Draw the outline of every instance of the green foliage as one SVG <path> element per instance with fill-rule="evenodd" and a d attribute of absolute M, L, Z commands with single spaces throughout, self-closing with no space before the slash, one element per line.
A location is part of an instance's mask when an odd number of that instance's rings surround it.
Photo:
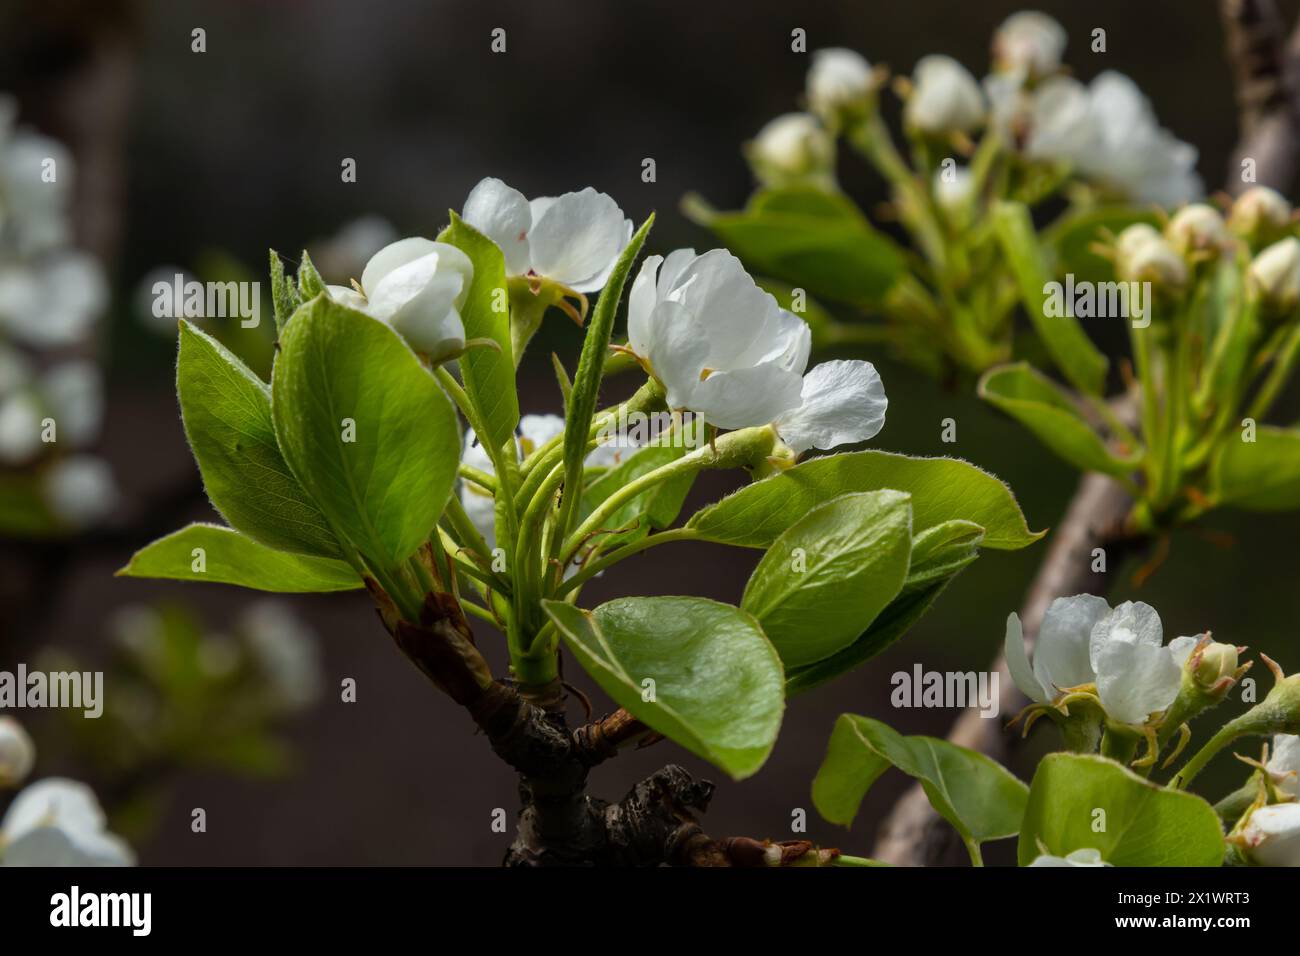
<path fill-rule="evenodd" d="M 1229 437 L 1221 444 L 1212 463 L 1210 473 L 1210 491 L 1214 501 L 1252 511 L 1279 511 L 1300 508 L 1300 429 L 1262 426 L 1256 430 L 1254 442 Z"/>

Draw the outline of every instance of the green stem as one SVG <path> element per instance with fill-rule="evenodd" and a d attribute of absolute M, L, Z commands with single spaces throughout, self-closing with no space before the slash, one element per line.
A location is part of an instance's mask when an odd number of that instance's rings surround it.
<path fill-rule="evenodd" d="M 560 584 L 553 593 L 554 599 L 562 599 L 566 595 L 579 589 L 589 580 L 615 564 L 635 554 L 661 544 L 676 541 L 700 540 L 701 536 L 692 528 L 677 528 L 653 534 L 629 543 L 585 565 L 577 574 Z"/>
<path fill-rule="evenodd" d="M 891 864 L 869 858 L 853 856 L 841 854 L 831 861 L 831 866 L 840 867 L 869 867 L 873 868 L 880 867 L 889 867 Z"/>
<path fill-rule="evenodd" d="M 963 841 L 971 860 L 973 867 L 983 867 L 984 863 L 979 842 L 969 837 L 963 837 Z"/>
<path fill-rule="evenodd" d="M 1239 718 L 1223 726 L 1181 769 L 1170 784 L 1171 788 L 1185 790 L 1191 782 L 1218 752 L 1249 731 L 1240 727 Z"/>
<path fill-rule="evenodd" d="M 1275 359 L 1269 374 L 1253 402 L 1247 416 L 1258 421 L 1264 417 L 1270 409 L 1290 377 L 1300 356 L 1300 322 L 1297 322 L 1282 348 L 1279 357 Z"/>

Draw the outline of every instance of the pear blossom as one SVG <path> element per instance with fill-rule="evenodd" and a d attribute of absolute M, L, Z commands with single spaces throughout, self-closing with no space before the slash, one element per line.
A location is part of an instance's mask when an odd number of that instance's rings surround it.
<path fill-rule="evenodd" d="M 912 77 L 913 88 L 907 100 L 904 112 L 904 119 L 909 127 L 934 136 L 957 132 L 965 133 L 973 131 L 984 121 L 986 111 L 984 98 L 979 84 L 965 67 L 950 57 L 942 55 L 928 55 L 920 60 L 914 69 Z"/>
<path fill-rule="evenodd" d="M 10 95 L 0 95 L 0 231 L 20 256 L 30 256 L 67 244 L 71 237 L 71 226 L 66 209 L 71 193 L 74 171 L 71 154 L 63 144 L 38 133 L 15 125 L 18 109 L 17 101 Z M 52 160 L 57 175 L 52 179 L 45 175 L 46 160 Z"/>
<path fill-rule="evenodd" d="M 1232 241 L 1226 222 L 1217 209 L 1205 203 L 1192 203 L 1175 212 L 1165 228 L 1165 237 L 1176 251 L 1184 256 L 1197 252 L 1209 252 L 1217 254 L 1230 247 Z"/>
<path fill-rule="evenodd" d="M 1271 755 L 1266 767 L 1273 777 L 1278 790 L 1294 798 L 1300 799 L 1300 736 L 1289 734 L 1278 734 L 1273 737 Z"/>
<path fill-rule="evenodd" d="M 315 703 L 321 695 L 324 681 L 316 635 L 303 619 L 286 602 L 265 598 L 250 605 L 240 615 L 240 631 L 257 667 L 266 678 L 278 700 L 291 710 L 301 710 Z"/>
<path fill-rule="evenodd" d="M 35 759 L 35 749 L 30 737 L 21 725 L 13 717 L 0 716 L 0 790 L 8 789 L 17 785 L 30 773 Z"/>
<path fill-rule="evenodd" d="M 1242 850 L 1249 861 L 1257 865 L 1268 867 L 1300 867 L 1300 803 L 1291 802 L 1258 807 L 1253 811 L 1233 839 Z"/>
<path fill-rule="evenodd" d="M 1090 660 L 1089 645 L 1093 627 L 1111 612 L 1105 599 L 1087 594 L 1058 598 L 1049 605 L 1039 629 L 1032 668 L 1026 651 L 1021 621 L 1015 611 L 1008 616 L 1004 646 L 1006 659 L 1013 681 L 1025 696 L 1037 703 L 1048 703 L 1056 699 L 1064 689 L 1094 682 L 1097 674 Z"/>
<path fill-rule="evenodd" d="M 767 183 L 778 185 L 805 180 L 823 180 L 829 177 L 834 160 L 834 141 L 829 131 L 811 114 L 794 112 L 781 115 L 769 121 L 746 147 L 746 154 L 758 178 Z"/>
<path fill-rule="evenodd" d="M 108 302 L 108 287 L 101 266 L 88 255 L 70 251 L 57 251 L 42 256 L 39 260 L 10 262 L 0 265 L 0 328 L 19 342 L 42 348 L 72 345 L 83 338 Z"/>
<path fill-rule="evenodd" d="M 104 813 L 90 788 L 81 783 L 63 778 L 47 778 L 29 786 L 17 795 L 0 823 L 0 864 L 8 866 L 134 866 L 134 854 L 121 838 L 107 831 Z"/>
<path fill-rule="evenodd" d="M 1177 695 L 1181 685 L 1183 665 L 1191 654 L 1197 639 L 1193 637 L 1179 637 L 1169 645 L 1164 645 L 1162 624 L 1156 610 L 1143 602 L 1124 602 L 1094 624 L 1090 635 L 1088 649 L 1090 664 L 1095 673 L 1099 699 L 1108 715 L 1115 720 L 1128 724 L 1143 724 L 1152 712 L 1165 710 Z"/>
<path fill-rule="evenodd" d="M 1164 236 L 1153 227 L 1145 223 L 1137 223 L 1123 230 L 1117 239 L 1115 247 L 1115 262 L 1117 274 L 1125 281 L 1149 281 L 1159 290 L 1177 291 L 1187 284 L 1189 274 L 1186 261 Z"/>
<path fill-rule="evenodd" d="M 827 48 L 814 51 L 806 82 L 806 93 L 809 106 L 813 112 L 828 122 L 835 122 L 844 112 L 865 106 L 876 88 L 877 80 L 868 61 L 855 51 L 845 48 Z"/>
<path fill-rule="evenodd" d="M 462 214 L 464 220 L 496 243 L 503 251 L 507 276 L 548 279 L 577 294 L 595 292 L 604 287 L 618 259 L 632 237 L 633 225 L 611 197 L 590 187 L 553 197 L 541 197 L 530 200 L 498 178 L 481 179 L 466 199 Z"/>
<path fill-rule="evenodd" d="M 1271 306 L 1280 310 L 1291 310 L 1300 299 L 1300 239 L 1290 236 L 1267 247 L 1256 255 L 1247 271 L 1247 284 Z"/>
<path fill-rule="evenodd" d="M 959 217 L 968 206 L 971 199 L 974 186 L 974 177 L 969 167 L 964 166 L 955 168 L 950 171 L 941 169 L 936 171 L 933 178 L 932 192 L 936 205 L 950 218 Z"/>
<path fill-rule="evenodd" d="M 1064 858 L 1045 853 L 1040 855 L 1028 865 L 1032 867 L 1108 867 L 1113 865 L 1102 860 L 1099 850 L 1091 848 L 1084 848 L 1070 852 Z"/>
<path fill-rule="evenodd" d="M 90 525 L 102 519 L 118 501 L 118 490 L 108 463 L 97 457 L 86 453 L 56 459 L 43 476 L 44 496 L 51 511 L 65 524 L 75 527 Z"/>
<path fill-rule="evenodd" d="M 730 429 L 772 424 L 783 442 L 796 453 L 867 440 L 882 429 L 887 403 L 881 379 L 872 364 L 862 361 L 827 362 L 806 373 L 812 335 L 806 322 L 779 306 L 774 297 L 757 286 L 736 257 L 724 250 L 713 250 L 697 256 L 693 249 L 679 249 L 666 256 L 647 256 L 633 284 L 628 305 L 628 347 L 665 388 L 668 407 L 695 411 L 716 427 Z"/>
<path fill-rule="evenodd" d="M 50 414 L 57 424 L 59 442 L 67 441 L 75 446 L 82 446 L 92 441 L 99 432 L 103 415 L 102 375 L 97 365 L 87 360 L 71 360 L 57 365 L 44 374 L 40 380 L 39 389 Z"/>
<path fill-rule="evenodd" d="M 1267 186 L 1255 185 L 1241 193 L 1234 202 L 1228 217 L 1228 227 L 1235 234 L 1245 239 L 1253 245 L 1268 243 L 1280 238 L 1292 223 L 1293 211 L 1289 202 L 1277 191 Z"/>
<path fill-rule="evenodd" d="M 995 32 L 992 41 L 992 51 L 995 70 L 1014 74 L 1030 79 L 1039 79 L 1054 73 L 1060 68 L 1061 60 L 1067 41 L 1066 31 L 1054 18 L 1037 11 L 1020 11 L 1007 18 Z"/>
<path fill-rule="evenodd" d="M 465 332 L 459 310 L 463 305 L 473 277 L 473 265 L 467 256 L 455 246 L 418 237 L 410 237 L 387 245 L 369 259 L 363 271 L 359 290 L 332 285 L 326 287 L 330 297 L 339 303 L 363 312 L 390 325 L 417 351 L 437 362 L 453 358 L 465 349 Z"/>

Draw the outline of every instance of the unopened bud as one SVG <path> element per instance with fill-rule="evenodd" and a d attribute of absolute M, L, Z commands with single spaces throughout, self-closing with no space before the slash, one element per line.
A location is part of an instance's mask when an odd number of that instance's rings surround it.
<path fill-rule="evenodd" d="M 1054 18 L 1037 11 L 1021 11 L 1009 16 L 996 31 L 992 41 L 993 66 L 996 71 L 1016 73 L 1030 79 L 1040 79 L 1058 71 L 1067 40 L 1066 32 Z"/>
<path fill-rule="evenodd" d="M 908 126 L 925 133 L 936 135 L 971 132 L 983 122 L 985 115 L 985 104 L 980 86 L 968 70 L 954 59 L 941 55 L 929 55 L 919 61 L 912 76 L 913 88 L 906 104 L 904 116 Z"/>
<path fill-rule="evenodd" d="M 1157 290 L 1179 291 L 1187 284 L 1188 272 L 1186 263 L 1170 244 L 1152 227 L 1146 224 L 1136 224 L 1124 230 L 1118 238 L 1116 245 L 1116 269 L 1120 278 L 1126 281 L 1149 281 Z"/>
<path fill-rule="evenodd" d="M 1230 211 L 1227 223 L 1230 230 L 1256 248 L 1274 242 L 1283 236 L 1291 225 L 1292 208 L 1283 196 L 1269 187 L 1256 185 L 1243 192 L 1235 201 Z"/>
<path fill-rule="evenodd" d="M 1212 205 L 1196 203 L 1184 207 L 1171 218 L 1165 229 L 1165 237 L 1176 251 L 1185 257 L 1197 253 L 1210 253 L 1216 255 L 1229 246 L 1232 237 L 1222 216 Z"/>
<path fill-rule="evenodd" d="M 1262 300 L 1265 305 L 1276 311 L 1285 312 L 1291 310 L 1300 299 L 1300 240 L 1294 237 L 1288 237 L 1269 246 L 1259 253 L 1250 264 L 1248 271 L 1248 285 Z"/>
<path fill-rule="evenodd" d="M 877 76 L 866 59 L 856 52 L 845 48 L 829 48 L 815 51 L 807 77 L 806 90 L 809 108 L 826 122 L 835 125 L 844 117 L 864 113 L 871 108 L 878 81 Z"/>
<path fill-rule="evenodd" d="M 1242 851 L 1248 860 L 1256 865 L 1270 867 L 1300 867 L 1300 803 L 1287 803 L 1261 806 L 1253 810 L 1239 830 L 1231 839 Z"/>
<path fill-rule="evenodd" d="M 0 717 L 0 790 L 12 788 L 22 781 L 30 772 L 35 760 L 35 749 L 30 737 L 21 725 L 11 717 Z"/>
<path fill-rule="evenodd" d="M 1193 675 L 1198 683 L 1207 688 L 1213 688 L 1224 678 L 1235 679 L 1238 667 L 1238 651 L 1235 645 L 1216 642 L 1211 642 L 1199 651 L 1193 654 L 1190 663 Z"/>
<path fill-rule="evenodd" d="M 746 147 L 747 156 L 756 175 L 764 183 L 780 185 L 801 180 L 816 180 L 828 177 L 834 160 L 834 143 L 829 133 L 812 115 L 805 113 L 789 113 L 778 117 L 767 123 Z"/>

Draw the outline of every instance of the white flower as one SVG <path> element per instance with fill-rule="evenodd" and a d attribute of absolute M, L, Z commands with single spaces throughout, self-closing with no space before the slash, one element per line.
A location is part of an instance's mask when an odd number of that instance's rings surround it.
<path fill-rule="evenodd" d="M 1009 72 L 1028 78 L 1041 78 L 1058 71 L 1067 40 L 1066 31 L 1054 18 L 1037 11 L 1021 11 L 1009 16 L 995 32 L 991 43 L 995 70 Z"/>
<path fill-rule="evenodd" d="M 1192 637 L 1180 637 L 1168 646 L 1162 646 L 1163 632 L 1160 618 L 1153 608 L 1143 602 L 1126 602 L 1119 605 L 1093 626 L 1089 642 L 1089 661 L 1096 674 L 1098 695 L 1107 714 L 1115 720 L 1128 724 L 1143 724 L 1151 713 L 1164 710 L 1173 702 L 1181 686 L 1182 668 L 1197 640 Z"/>
<path fill-rule="evenodd" d="M 1029 98 L 1026 119 L 1028 130 L 1024 145 L 1025 156 L 1035 160 L 1068 160 L 1078 165 L 1081 158 L 1097 148 L 1097 135 L 1089 90 L 1073 78 L 1065 77 L 1052 77 L 1039 86 Z"/>
<path fill-rule="evenodd" d="M 1271 756 L 1266 766 L 1269 772 L 1273 775 L 1278 789 L 1294 798 L 1300 798 L 1300 735 L 1278 734 L 1273 737 Z"/>
<path fill-rule="evenodd" d="M 1293 214 L 1292 207 L 1282 195 L 1267 186 L 1257 185 L 1244 191 L 1234 202 L 1229 214 L 1228 225 L 1233 232 L 1253 242 L 1266 241 L 1276 238 L 1290 226 Z"/>
<path fill-rule="evenodd" d="M 1029 866 L 1036 867 L 1110 867 L 1110 864 L 1101 859 L 1100 851 L 1092 848 L 1086 848 L 1073 851 L 1064 857 L 1059 857 L 1048 854 L 1040 854 Z"/>
<path fill-rule="evenodd" d="M 1017 688 L 1035 703 L 1047 703 L 1055 700 L 1063 689 L 1095 682 L 1096 674 L 1090 660 L 1089 645 L 1094 626 L 1111 612 L 1104 598 L 1082 594 L 1055 599 L 1045 612 L 1036 643 L 1032 669 L 1026 652 L 1021 621 L 1015 612 L 1008 616 L 1004 645 L 1009 670 Z"/>
<path fill-rule="evenodd" d="M 12 788 L 22 781 L 31 771 L 35 758 L 35 749 L 30 737 L 21 725 L 12 717 L 0 716 L 0 790 Z"/>
<path fill-rule="evenodd" d="M 134 864 L 134 854 L 122 839 L 106 831 L 104 814 L 92 791 L 82 783 L 62 778 L 47 778 L 28 787 L 17 795 L 0 824 L 0 861 L 6 866 L 129 866 Z"/>
<path fill-rule="evenodd" d="M 933 179 L 932 192 L 935 202 L 949 219 L 959 218 L 969 206 L 974 184 L 973 175 L 969 167 L 957 167 L 949 171 L 940 169 L 935 172 Z"/>
<path fill-rule="evenodd" d="M 41 348 L 75 344 L 82 339 L 107 302 L 108 292 L 106 280 L 97 262 L 87 255 L 73 252 L 61 252 L 46 256 L 36 263 L 13 263 L 0 266 L 0 330 L 6 330 L 19 341 Z"/>
<path fill-rule="evenodd" d="M 17 465 L 25 463 L 36 455 L 41 446 L 41 410 L 36 396 L 29 391 L 20 391 L 0 399 L 0 464 Z"/>
<path fill-rule="evenodd" d="M 1114 71 L 1106 71 L 1093 80 L 1090 86 L 1092 112 L 1100 137 L 1100 148 L 1094 157 L 1084 156 L 1081 165 L 1083 170 L 1116 186 L 1135 202 L 1154 202 L 1169 208 L 1198 198 L 1204 191 L 1195 169 L 1197 150 L 1159 126 L 1150 103 L 1130 78 Z"/>
<path fill-rule="evenodd" d="M 17 115 L 17 104 L 11 96 L 3 95 L 0 99 L 0 230 L 14 246 L 20 256 L 29 256 L 66 244 L 72 235 L 66 210 L 74 175 L 73 160 L 67 149 L 55 140 L 13 125 Z M 46 169 L 53 169 L 55 176 L 51 182 Z"/>
<path fill-rule="evenodd" d="M 746 147 L 746 154 L 758 177 L 765 182 L 777 185 L 796 180 L 828 176 L 834 159 L 834 142 L 832 136 L 812 115 L 805 113 L 789 113 L 777 117 L 767 123 Z"/>
<path fill-rule="evenodd" d="M 1242 848 L 1247 858 L 1257 865 L 1268 867 L 1300 867 L 1300 803 L 1292 802 L 1259 807 L 1253 811 L 1234 841 Z"/>
<path fill-rule="evenodd" d="M 1179 290 L 1188 282 L 1188 270 L 1186 261 L 1162 235 L 1148 224 L 1138 223 L 1126 228 L 1117 239 L 1115 264 L 1117 273 L 1124 281 L 1149 281 L 1159 289 Z"/>
<path fill-rule="evenodd" d="M 240 618 L 241 632 L 256 663 L 278 697 L 289 709 L 302 709 L 316 702 L 324 686 L 316 635 L 288 604 L 272 598 L 254 602 L 245 609 Z"/>
<path fill-rule="evenodd" d="M 1205 203 L 1194 203 L 1186 206 L 1176 212 L 1165 227 L 1165 236 L 1173 248 L 1181 255 L 1186 256 L 1190 253 L 1208 251 L 1216 254 L 1231 246 L 1231 236 L 1223 217 L 1217 209 Z"/>
<path fill-rule="evenodd" d="M 864 105 L 875 89 L 876 81 L 869 62 L 855 51 L 844 48 L 827 48 L 814 51 L 806 82 L 807 101 L 811 110 L 828 121 L 834 121 L 842 112 Z"/>
<path fill-rule="evenodd" d="M 650 256 L 645 260 L 629 294 L 628 346 L 665 387 L 669 408 L 692 410 L 716 427 L 728 429 L 774 424 L 782 440 L 796 452 L 869 439 L 882 428 L 887 403 L 878 374 L 869 362 L 828 362 L 804 375 L 812 342 L 807 323 L 780 307 L 773 297 L 758 287 L 733 255 L 722 249 L 696 256 L 692 249 L 680 249 L 666 257 Z"/>
<path fill-rule="evenodd" d="M 971 132 L 985 119 L 985 103 L 979 84 L 966 68 L 952 58 L 941 55 L 929 55 L 918 61 L 912 76 L 913 89 L 906 103 L 904 118 L 909 126 L 922 132 L 939 135 L 955 132 Z"/>
<path fill-rule="evenodd" d="M 47 503 L 53 513 L 63 522 L 74 527 L 86 526 L 103 518 L 117 501 L 118 491 L 108 464 L 100 458 L 86 454 L 79 454 L 56 460 L 44 475 L 44 492 Z"/>
<path fill-rule="evenodd" d="M 1300 299 L 1300 239 L 1291 236 L 1274 243 L 1260 252 L 1251 263 L 1247 273 L 1249 285 L 1271 305 L 1284 310 L 1291 309 Z"/>
<path fill-rule="evenodd" d="M 594 292 L 603 288 L 632 235 L 633 225 L 611 197 L 590 187 L 556 197 L 542 197 L 530 200 L 497 178 L 481 179 L 466 199 L 462 215 L 465 221 L 495 242 L 503 251 L 507 276 L 527 276 L 548 279 L 576 293 Z"/>
<path fill-rule="evenodd" d="M 340 286 L 328 286 L 329 295 L 336 301 L 385 322 L 406 339 L 412 348 L 437 362 L 454 357 L 465 349 L 465 333 L 459 310 L 463 304 L 473 277 L 473 265 L 467 256 L 453 245 L 412 236 L 390 244 L 372 256 L 362 273 L 360 292 Z"/>
<path fill-rule="evenodd" d="M 40 391 L 47 407 L 56 424 L 58 441 L 78 446 L 85 445 L 94 439 L 99 432 L 103 413 L 102 376 L 98 366 L 87 360 L 70 360 L 54 367 L 43 376 L 40 383 Z"/>

